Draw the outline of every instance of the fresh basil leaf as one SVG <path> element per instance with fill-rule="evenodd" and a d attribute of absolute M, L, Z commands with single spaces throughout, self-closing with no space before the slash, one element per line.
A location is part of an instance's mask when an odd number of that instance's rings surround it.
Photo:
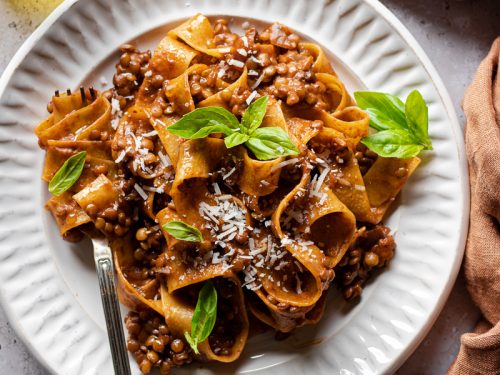
<path fill-rule="evenodd" d="M 85 163 L 86 155 L 86 151 L 82 151 L 67 159 L 55 174 L 52 178 L 48 186 L 48 190 L 54 195 L 58 196 L 67 190 L 78 180 L 82 173 Z"/>
<path fill-rule="evenodd" d="M 202 242 L 203 238 L 201 232 L 196 228 L 181 221 L 172 221 L 162 226 L 166 231 L 175 238 L 179 240 L 187 241 L 192 242 Z"/>
<path fill-rule="evenodd" d="M 186 332 L 184 333 L 186 340 L 195 353 L 199 355 L 200 353 L 198 349 L 198 341 L 192 337 L 189 333 L 190 332 Z"/>
<path fill-rule="evenodd" d="M 221 132 L 225 134 L 226 136 L 231 134 L 239 128 L 239 123 L 237 119 L 232 113 L 221 107 L 210 106 L 212 107 L 199 108 L 188 113 L 175 123 L 167 128 L 168 131 L 181 137 L 191 139 L 207 137 L 210 133 Z"/>
<path fill-rule="evenodd" d="M 210 120 L 207 126 L 204 127 L 200 129 L 195 133 L 190 136 L 189 139 L 195 139 L 204 138 L 208 136 L 213 133 L 223 133 L 227 136 L 233 134 L 233 130 L 226 126 L 218 123 L 216 121 Z"/>
<path fill-rule="evenodd" d="M 246 142 L 249 138 L 248 134 L 244 134 L 237 132 L 236 132 L 232 134 L 226 137 L 225 136 L 224 142 L 227 148 L 231 148 L 237 146 Z"/>
<path fill-rule="evenodd" d="M 374 108 L 367 108 L 366 111 L 369 115 L 370 121 L 370 127 L 379 131 L 395 129 L 401 129 L 401 125 L 388 116 L 383 112 Z"/>
<path fill-rule="evenodd" d="M 392 119 L 392 123 L 398 124 L 401 129 L 406 128 L 405 107 L 404 103 L 396 96 L 390 94 L 384 93 L 365 91 L 358 91 L 353 94 L 359 107 L 365 110 L 369 108 L 375 109 L 384 114 L 388 118 Z"/>
<path fill-rule="evenodd" d="M 379 155 L 385 157 L 407 158 L 415 156 L 425 147 L 421 145 L 406 131 L 393 129 L 379 132 L 362 139 L 360 142 Z"/>
<path fill-rule="evenodd" d="M 419 143 L 425 146 L 424 149 L 428 150 L 432 150 L 432 144 L 428 135 L 428 108 L 421 94 L 416 89 L 408 95 L 405 105 L 405 114 L 409 130 L 412 132 L 414 138 L 418 139 Z"/>
<path fill-rule="evenodd" d="M 250 104 L 244 113 L 242 117 L 241 125 L 241 129 L 242 133 L 251 135 L 261 124 L 266 113 L 268 98 L 268 96 L 263 96 Z"/>
<path fill-rule="evenodd" d="M 216 321 L 217 315 L 217 292 L 211 280 L 209 280 L 204 284 L 199 293 L 197 303 L 193 315 L 191 323 L 191 333 L 185 333 L 185 337 L 192 348 L 198 354 L 197 344 L 207 339 L 212 331 Z"/>
<path fill-rule="evenodd" d="M 254 154 L 259 160 L 268 160 L 283 156 L 293 155 L 297 155 L 299 152 L 297 148 L 283 129 L 276 127 L 265 127 L 256 129 L 245 144 Z"/>

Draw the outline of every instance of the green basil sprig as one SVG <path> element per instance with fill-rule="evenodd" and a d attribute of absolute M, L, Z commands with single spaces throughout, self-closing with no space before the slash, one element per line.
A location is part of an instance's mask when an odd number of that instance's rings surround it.
<path fill-rule="evenodd" d="M 243 144 L 254 153 L 258 160 L 269 160 L 279 157 L 298 154 L 298 150 L 284 130 L 278 127 L 259 128 L 266 113 L 268 97 L 263 96 L 249 105 L 242 117 L 241 124 L 232 113 L 221 107 L 209 107 L 199 108 L 186 114 L 178 121 L 166 129 L 170 132 L 184 138 L 192 139 L 203 138 L 213 133 L 223 133 L 225 137 L 224 141 L 227 148 L 231 148 Z"/>
<path fill-rule="evenodd" d="M 67 190 L 78 180 L 82 173 L 85 163 L 86 155 L 86 151 L 82 151 L 67 159 L 55 174 L 50 181 L 48 186 L 48 190 L 54 195 L 58 196 Z"/>
<path fill-rule="evenodd" d="M 196 228 L 184 222 L 180 221 L 172 221 L 162 226 L 166 231 L 175 238 L 179 240 L 187 241 L 192 242 L 202 242 L 203 238 L 201 232 Z"/>
<path fill-rule="evenodd" d="M 212 331 L 216 321 L 217 313 L 217 293 L 212 281 L 207 281 L 199 292 L 198 299 L 191 322 L 191 333 L 185 331 L 185 338 L 195 353 L 199 355 L 198 344 L 207 339 Z"/>
<path fill-rule="evenodd" d="M 354 93 L 358 106 L 368 112 L 370 119 L 370 126 L 379 132 L 361 139 L 362 143 L 380 156 L 389 157 L 406 158 L 416 156 L 423 150 L 432 150 L 432 144 L 428 134 L 428 109 L 422 95 L 415 89 L 409 94 L 405 104 L 396 96 L 384 93 L 360 91 Z"/>

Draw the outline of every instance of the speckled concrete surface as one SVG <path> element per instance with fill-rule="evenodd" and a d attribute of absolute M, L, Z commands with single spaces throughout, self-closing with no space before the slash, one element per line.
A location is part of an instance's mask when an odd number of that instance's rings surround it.
<path fill-rule="evenodd" d="M 460 105 L 465 88 L 472 79 L 475 69 L 488 50 L 494 38 L 500 34 L 500 0 L 381 0 L 384 4 L 398 16 L 418 40 L 435 65 L 450 93 L 462 126 L 464 117 Z M 473 327 L 479 316 L 477 309 L 473 306 L 464 284 L 463 277 L 459 276 L 446 306 L 429 334 L 417 350 L 401 368 L 397 374 L 404 375 L 444 374 L 459 348 L 459 336 Z M 17 49 L 49 12 L 49 8 L 60 0 L 0 0 L 0 74 L 4 70 L 8 62 Z M 17 338 L 5 317 L 4 313 L 0 308 L 0 375 L 45 375 L 46 373 Z"/>

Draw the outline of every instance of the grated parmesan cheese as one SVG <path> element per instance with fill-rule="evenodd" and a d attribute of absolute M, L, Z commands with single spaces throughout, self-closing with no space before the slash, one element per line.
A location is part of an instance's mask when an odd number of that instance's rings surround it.
<path fill-rule="evenodd" d="M 122 150 L 121 153 L 120 153 L 115 161 L 116 164 L 120 163 L 125 157 L 126 155 L 126 151 L 124 150 Z"/>
<path fill-rule="evenodd" d="M 313 188 L 314 194 L 312 194 L 317 196 L 319 195 L 319 191 L 321 188 L 326 178 L 326 177 L 330 171 L 330 169 L 331 168 L 328 167 L 324 168 L 317 180 Z"/>
<path fill-rule="evenodd" d="M 167 125 L 162 121 L 158 119 L 156 119 L 156 122 L 165 127 L 167 127 Z"/>
<path fill-rule="evenodd" d="M 264 78 L 264 74 L 261 74 L 259 78 L 256 81 L 251 88 L 253 90 L 255 90 L 260 84 L 263 80 Z"/>
<path fill-rule="evenodd" d="M 258 59 L 253 56 L 252 56 L 248 59 L 251 60 L 256 63 L 260 65 L 263 65 L 262 61 Z"/>
<path fill-rule="evenodd" d="M 154 192 L 159 194 L 163 194 L 164 193 L 164 189 L 161 187 L 143 186 L 143 189 L 147 191 Z"/>
<path fill-rule="evenodd" d="M 319 164 L 321 164 L 325 166 L 328 166 L 328 164 L 322 159 L 318 157 L 317 156 L 315 161 Z"/>
<path fill-rule="evenodd" d="M 163 166 L 168 167 L 172 165 L 172 163 L 170 159 L 167 154 L 163 154 L 161 150 L 160 152 L 159 150 L 158 155 Z"/>
<path fill-rule="evenodd" d="M 257 92 L 256 91 L 252 91 L 252 93 L 247 97 L 246 101 L 247 105 L 250 105 L 257 95 Z"/>
<path fill-rule="evenodd" d="M 321 205 L 325 202 L 327 198 L 327 194 L 326 193 L 322 193 L 319 203 Z"/>
<path fill-rule="evenodd" d="M 143 137 L 150 137 L 158 135 L 158 132 L 156 130 L 152 130 L 152 131 L 145 133 L 142 134 Z"/>
<path fill-rule="evenodd" d="M 297 294 L 301 294 L 302 292 L 301 285 L 301 281 L 297 274 L 295 274 L 296 282 L 296 290 Z"/>
<path fill-rule="evenodd" d="M 275 170 L 280 169 L 288 165 L 294 164 L 298 162 L 300 160 L 297 158 L 293 158 L 281 162 L 273 166 L 270 171 L 272 172 Z"/>
<path fill-rule="evenodd" d="M 119 101 L 115 98 L 111 98 L 111 112 L 112 116 L 111 125 L 114 130 L 116 130 L 119 124 L 120 119 L 123 115 L 123 113 L 121 109 Z"/>
<path fill-rule="evenodd" d="M 217 182 L 215 182 L 211 185 L 213 185 L 214 191 L 216 195 L 221 195 L 222 193 L 220 188 Z"/>
<path fill-rule="evenodd" d="M 228 173 L 222 176 L 222 179 L 225 180 L 233 174 L 236 170 L 236 169 L 234 166 Z M 231 197 L 230 195 L 229 197 Z"/>
<path fill-rule="evenodd" d="M 236 67 L 242 68 L 246 65 L 244 63 L 238 60 L 233 59 L 229 59 L 231 60 L 228 60 L 228 64 Z"/>
<path fill-rule="evenodd" d="M 144 190 L 143 190 L 141 186 L 136 183 L 134 184 L 134 188 L 143 199 L 143 200 L 147 200 L 148 196 Z"/>

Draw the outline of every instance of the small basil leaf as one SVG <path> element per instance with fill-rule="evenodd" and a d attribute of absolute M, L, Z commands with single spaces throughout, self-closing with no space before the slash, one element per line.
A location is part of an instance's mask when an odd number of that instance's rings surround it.
<path fill-rule="evenodd" d="M 217 293 L 211 281 L 209 281 L 204 284 L 199 293 L 196 307 L 193 316 L 191 324 L 191 335 L 199 342 L 201 342 L 208 338 L 215 324 L 217 313 Z"/>
<path fill-rule="evenodd" d="M 404 103 L 396 96 L 390 94 L 366 91 L 358 91 L 353 94 L 359 107 L 365 110 L 369 108 L 375 109 L 384 114 L 388 118 L 392 119 L 392 123 L 398 124 L 401 129 L 406 128 L 405 107 Z"/>
<path fill-rule="evenodd" d="M 236 117 L 232 113 L 221 107 L 206 107 L 196 109 L 193 111 L 188 113 L 175 123 L 166 129 L 173 134 L 174 134 L 184 138 L 192 139 L 193 137 L 202 138 L 202 134 L 204 134 L 209 130 L 201 131 L 205 128 L 216 127 L 213 132 L 222 132 L 226 135 L 230 135 L 234 131 L 239 128 L 239 123 Z"/>
<path fill-rule="evenodd" d="M 190 136 L 189 139 L 195 139 L 204 138 L 213 133 L 224 133 L 225 135 L 229 135 L 233 133 L 233 130 L 226 126 L 218 123 L 216 121 L 210 120 L 208 123 L 208 125 L 200 129 L 195 133 Z"/>
<path fill-rule="evenodd" d="M 266 113 L 268 98 L 268 96 L 263 96 L 250 104 L 244 113 L 242 117 L 241 125 L 241 129 L 242 133 L 251 135 L 261 124 Z"/>
<path fill-rule="evenodd" d="M 248 134 L 243 134 L 236 132 L 232 134 L 226 137 L 225 136 L 224 142 L 227 148 L 231 148 L 237 146 L 246 142 L 249 138 Z"/>
<path fill-rule="evenodd" d="M 394 129 L 401 129 L 400 124 L 395 121 L 384 113 L 379 110 L 372 108 L 367 108 L 366 111 L 369 115 L 370 121 L 370 127 L 379 131 Z"/>
<path fill-rule="evenodd" d="M 259 160 L 268 160 L 283 156 L 293 155 L 297 155 L 299 152 L 297 148 L 283 129 L 276 127 L 266 127 L 264 128 L 259 128 L 254 131 L 250 138 L 245 144 L 254 154 Z"/>
<path fill-rule="evenodd" d="M 175 238 L 179 240 L 187 241 L 192 242 L 202 242 L 203 238 L 201 232 L 196 228 L 185 223 L 181 221 L 172 221 L 162 226 L 166 231 Z"/>
<path fill-rule="evenodd" d="M 416 89 L 408 95 L 405 105 L 405 114 L 409 130 L 412 132 L 414 138 L 418 139 L 419 143 L 425 146 L 425 150 L 432 150 L 432 145 L 428 135 L 428 108 L 421 94 Z"/>
<path fill-rule="evenodd" d="M 360 142 L 379 155 L 385 157 L 407 158 L 415 156 L 425 147 L 421 145 L 406 131 L 393 129 L 379 132 L 362 139 Z"/>
<path fill-rule="evenodd" d="M 48 186 L 48 190 L 54 195 L 58 196 L 67 190 L 78 180 L 82 173 L 85 163 L 86 155 L 86 151 L 82 151 L 67 159 L 55 174 L 52 178 Z"/>
<path fill-rule="evenodd" d="M 212 281 L 207 281 L 200 290 L 196 306 L 193 315 L 191 323 L 191 333 L 185 333 L 185 336 L 188 342 L 195 352 L 198 353 L 197 344 L 207 339 L 212 331 L 216 321 L 217 315 L 217 293 L 213 285 Z"/>
<path fill-rule="evenodd" d="M 195 353 L 199 355 L 200 353 L 197 346 L 198 345 L 198 341 L 191 337 L 191 335 L 187 332 L 185 332 L 185 336 L 186 340 Z"/>

